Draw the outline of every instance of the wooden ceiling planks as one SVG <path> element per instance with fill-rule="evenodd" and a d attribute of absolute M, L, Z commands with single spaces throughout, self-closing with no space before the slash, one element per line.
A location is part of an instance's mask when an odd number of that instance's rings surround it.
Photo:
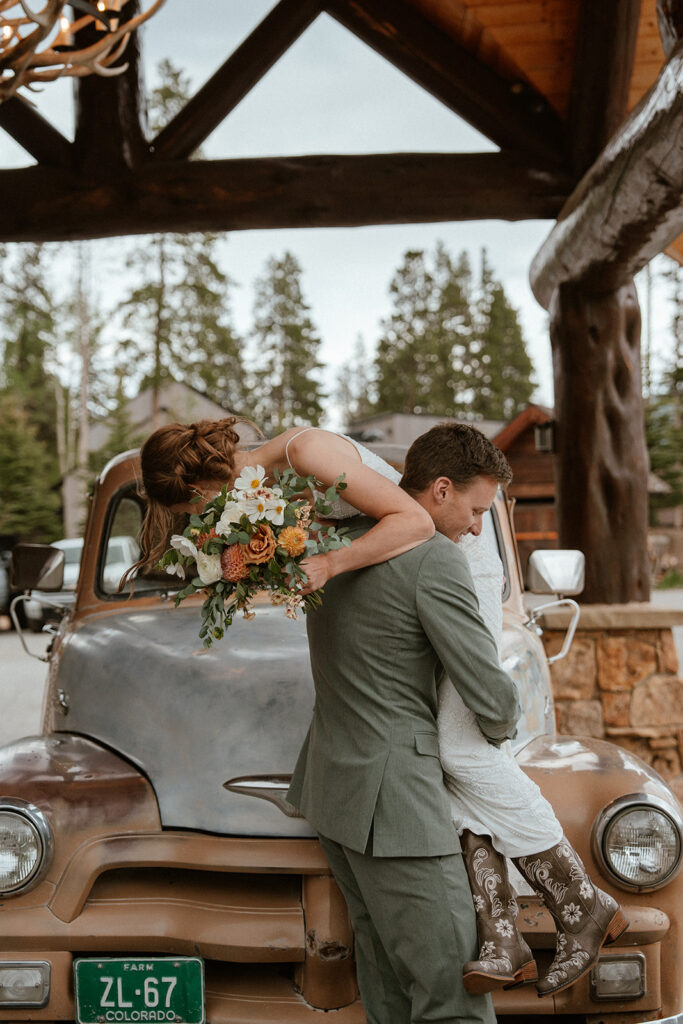
<path fill-rule="evenodd" d="M 443 30 L 454 37 L 480 60 L 509 80 L 517 78 L 528 81 L 564 119 L 568 115 L 579 6 L 575 0 L 411 0 L 412 4 Z M 635 62 L 628 100 L 628 110 L 632 109 L 655 81 L 665 60 L 657 23 L 656 0 L 643 0 L 637 41 Z"/>
<path fill-rule="evenodd" d="M 573 69 L 580 6 L 576 0 L 409 0 L 428 18 L 501 76 L 509 81 L 521 80 L 530 83 L 564 120 L 569 116 Z M 666 60 L 657 19 L 657 0 L 642 0 L 632 73 L 629 85 L 626 112 L 632 111 L 656 81 Z M 683 237 L 666 249 L 669 255 L 683 265 Z"/>

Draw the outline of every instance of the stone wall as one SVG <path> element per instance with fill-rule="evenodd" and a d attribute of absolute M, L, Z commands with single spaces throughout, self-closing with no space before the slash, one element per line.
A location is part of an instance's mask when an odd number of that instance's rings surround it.
<path fill-rule="evenodd" d="M 609 740 L 636 754 L 659 772 L 683 800 L 683 682 L 679 675 L 678 658 L 671 627 L 683 624 L 683 612 L 636 603 L 625 605 L 582 605 L 579 624 L 569 655 L 551 666 L 558 733 L 591 736 Z M 543 617 L 544 642 L 549 656 L 559 652 L 570 616 L 563 611 L 551 612 Z"/>

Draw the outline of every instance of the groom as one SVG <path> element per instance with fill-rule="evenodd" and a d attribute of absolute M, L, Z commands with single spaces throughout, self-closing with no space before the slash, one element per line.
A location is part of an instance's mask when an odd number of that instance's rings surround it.
<path fill-rule="evenodd" d="M 355 934 L 358 980 L 368 1024 L 454 1024 L 458 1022 L 496 1022 L 490 996 L 470 996 L 462 985 L 462 964 L 475 956 L 476 930 L 472 899 L 443 780 L 437 740 L 437 683 L 443 667 L 489 740 L 496 744 L 513 735 L 520 710 L 515 685 L 499 665 L 494 641 L 481 619 L 466 559 L 452 540 L 481 530 L 481 518 L 494 499 L 498 482 L 509 482 L 510 470 L 501 452 L 473 427 L 456 424 L 437 427 L 417 440 L 408 453 L 402 485 L 432 514 L 438 531 L 431 540 L 387 562 L 333 578 L 326 585 L 323 606 L 307 617 L 316 699 L 312 722 L 297 763 L 288 797 L 315 828 L 349 908 Z M 351 536 L 367 531 L 373 521 L 359 516 Z"/>

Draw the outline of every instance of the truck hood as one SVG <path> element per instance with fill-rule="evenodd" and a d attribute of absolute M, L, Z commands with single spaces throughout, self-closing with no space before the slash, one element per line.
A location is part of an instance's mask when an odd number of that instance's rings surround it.
<path fill-rule="evenodd" d="M 52 687 L 64 690 L 69 707 L 66 716 L 55 715 L 54 728 L 91 737 L 125 756 L 142 770 L 152 783 L 157 796 L 163 825 L 226 834 L 282 836 L 308 836 L 313 834 L 303 818 L 290 817 L 270 801 L 229 791 L 222 784 L 234 777 L 288 775 L 292 771 L 311 718 L 314 696 L 304 619 L 288 621 L 281 608 L 259 603 L 254 620 L 236 619 L 225 639 L 206 651 L 198 640 L 199 608 L 188 603 L 176 609 L 169 605 L 98 616 L 77 627 L 65 640 Z"/>
<path fill-rule="evenodd" d="M 88 736 L 128 758 L 150 779 L 157 796 L 163 826 L 235 835 L 308 836 L 313 834 L 303 818 L 282 812 L 283 796 L 311 718 L 314 697 L 304 616 L 293 622 L 265 598 L 257 603 L 253 621 L 236 618 L 227 636 L 206 651 L 197 636 L 200 619 L 198 603 L 186 602 L 176 609 L 170 602 L 138 609 L 122 608 L 79 622 L 64 638 L 57 669 L 51 680 L 52 691 L 63 690 L 69 705 L 67 715 L 53 714 L 52 729 Z M 552 728 L 553 713 L 546 667 L 538 639 L 517 623 L 507 623 L 503 665 L 517 683 L 525 713 L 517 728 L 516 750 Z M 223 787 L 227 780 L 240 780 L 241 793 Z"/>

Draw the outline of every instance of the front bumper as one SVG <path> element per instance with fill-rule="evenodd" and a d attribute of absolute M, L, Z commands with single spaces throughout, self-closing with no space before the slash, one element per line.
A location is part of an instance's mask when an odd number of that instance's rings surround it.
<path fill-rule="evenodd" d="M 272 876 L 240 898 L 241 907 L 214 895 L 211 911 L 207 913 L 206 894 L 216 882 L 215 874 L 203 894 L 177 877 L 166 893 L 156 890 L 152 905 L 140 895 L 141 878 L 120 877 L 117 885 L 110 880 L 95 889 L 80 913 L 67 922 L 55 915 L 48 905 L 13 907 L 6 903 L 0 916 L 4 938 L 0 961 L 44 960 L 51 964 L 51 989 L 48 1003 L 43 1009 L 0 1008 L 0 1021 L 72 1021 L 74 1017 L 72 959 L 77 955 L 189 953 L 192 948 L 206 958 L 207 1018 L 214 1024 L 304 1024 L 332 1008 L 338 1024 L 363 1024 L 365 1018 L 355 991 L 344 923 L 339 915 L 325 913 L 334 903 L 335 887 L 328 876 L 289 877 L 283 890 Z M 638 1023 L 658 1019 L 673 1008 L 662 1006 L 661 959 L 663 943 L 670 941 L 668 917 L 658 909 L 626 904 L 623 909 L 631 924 L 619 943 L 608 947 L 608 956 L 641 954 L 644 965 L 644 993 L 637 999 L 594 1000 L 589 975 L 556 996 L 539 999 L 533 984 L 494 994 L 494 1004 L 499 1019 L 509 1016 L 543 1018 L 572 1015 L 585 1016 L 588 1022 Z M 551 962 L 555 937 L 552 919 L 538 898 L 520 898 L 519 926 L 535 953 L 541 971 Z M 324 934 L 328 940 L 323 954 L 321 940 Z M 680 1016 L 667 1019 L 683 1024 Z"/>

